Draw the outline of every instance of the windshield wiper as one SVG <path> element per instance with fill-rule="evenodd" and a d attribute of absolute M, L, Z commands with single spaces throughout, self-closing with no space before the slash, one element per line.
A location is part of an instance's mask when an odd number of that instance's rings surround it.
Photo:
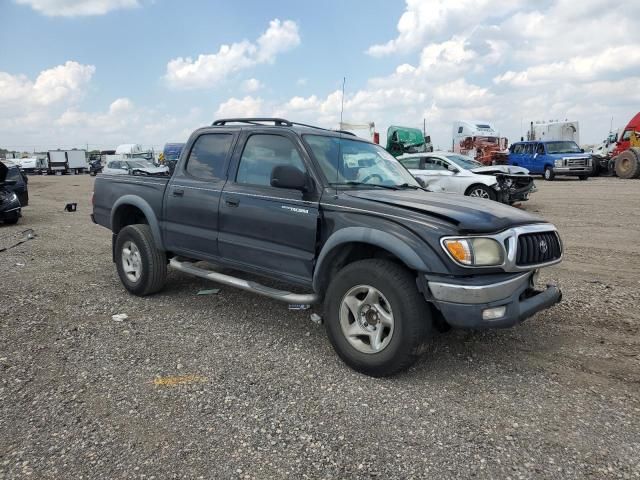
<path fill-rule="evenodd" d="M 373 187 L 377 187 L 392 190 L 398 190 L 398 186 L 378 184 L 351 181 L 348 182 L 341 182 L 343 183 L 333 182 L 329 183 L 329 185 L 334 186 L 358 186 Z"/>
<path fill-rule="evenodd" d="M 407 183 L 402 183 L 404 184 L 395 185 L 396 188 L 401 189 L 413 189 L 411 190 L 423 189 L 423 188 L 417 185 L 411 185 Z"/>

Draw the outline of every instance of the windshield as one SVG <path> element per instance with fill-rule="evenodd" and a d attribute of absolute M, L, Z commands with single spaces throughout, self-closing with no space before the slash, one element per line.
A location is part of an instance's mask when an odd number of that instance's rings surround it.
<path fill-rule="evenodd" d="M 581 149 L 575 142 L 571 141 L 555 141 L 546 143 L 547 153 L 550 154 L 575 153 L 581 153 Z"/>
<path fill-rule="evenodd" d="M 315 135 L 304 135 L 304 139 L 310 148 L 329 184 L 334 185 L 358 185 L 387 186 L 391 187 L 400 186 L 421 188 L 413 177 L 396 159 L 380 146 L 346 138 Z"/>
<path fill-rule="evenodd" d="M 460 168 L 469 170 L 483 166 L 483 164 L 470 158 L 471 157 L 455 154 L 447 154 L 446 157 L 448 159 Z"/>

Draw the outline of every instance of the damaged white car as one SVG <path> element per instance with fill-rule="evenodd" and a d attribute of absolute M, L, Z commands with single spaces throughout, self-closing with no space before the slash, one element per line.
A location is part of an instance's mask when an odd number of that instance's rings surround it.
<path fill-rule="evenodd" d="M 536 189 L 533 179 L 526 168 L 507 165 L 499 165 L 485 166 L 469 157 L 451 152 L 434 152 L 430 153 L 406 154 L 397 158 L 414 176 L 422 181 L 429 190 L 455 193 L 494 200 L 509 204 L 527 200 Z"/>

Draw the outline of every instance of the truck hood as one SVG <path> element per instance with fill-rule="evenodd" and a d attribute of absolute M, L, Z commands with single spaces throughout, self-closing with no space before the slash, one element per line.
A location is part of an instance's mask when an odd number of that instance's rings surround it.
<path fill-rule="evenodd" d="M 445 220 L 455 225 L 461 233 L 495 233 L 515 226 L 536 223 L 544 223 L 543 219 L 518 209 L 494 201 L 467 197 L 458 194 L 403 190 L 393 191 L 366 191 L 349 192 L 349 196 L 379 204 L 391 206 L 401 210 L 415 212 Z"/>
<path fill-rule="evenodd" d="M 487 175 L 503 174 L 512 175 L 529 175 L 529 170 L 525 168 L 517 166 L 503 165 L 493 165 L 489 166 L 478 167 L 471 170 L 473 173 Z"/>

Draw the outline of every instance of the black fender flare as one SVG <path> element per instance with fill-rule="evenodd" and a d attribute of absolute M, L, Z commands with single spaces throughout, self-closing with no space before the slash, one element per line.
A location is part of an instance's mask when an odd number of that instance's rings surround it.
<path fill-rule="evenodd" d="M 390 252 L 396 256 L 412 270 L 427 272 L 428 268 L 423 259 L 408 245 L 396 236 L 384 231 L 376 229 L 364 227 L 347 227 L 337 231 L 330 236 L 323 246 L 318 257 L 315 268 L 313 278 L 313 285 L 314 291 L 319 291 L 320 287 L 321 277 L 327 267 L 326 260 L 329 254 L 337 247 L 341 245 L 355 242 L 373 245 L 384 249 Z"/>
<path fill-rule="evenodd" d="M 111 229 L 115 234 L 116 224 L 116 218 L 119 208 L 125 206 L 132 206 L 138 208 L 145 216 L 152 233 L 157 249 L 164 250 L 164 245 L 162 240 L 162 236 L 159 224 L 155 214 L 149 203 L 140 197 L 135 195 L 125 195 L 117 199 L 111 210 L 111 217 L 110 221 L 111 225 Z"/>

